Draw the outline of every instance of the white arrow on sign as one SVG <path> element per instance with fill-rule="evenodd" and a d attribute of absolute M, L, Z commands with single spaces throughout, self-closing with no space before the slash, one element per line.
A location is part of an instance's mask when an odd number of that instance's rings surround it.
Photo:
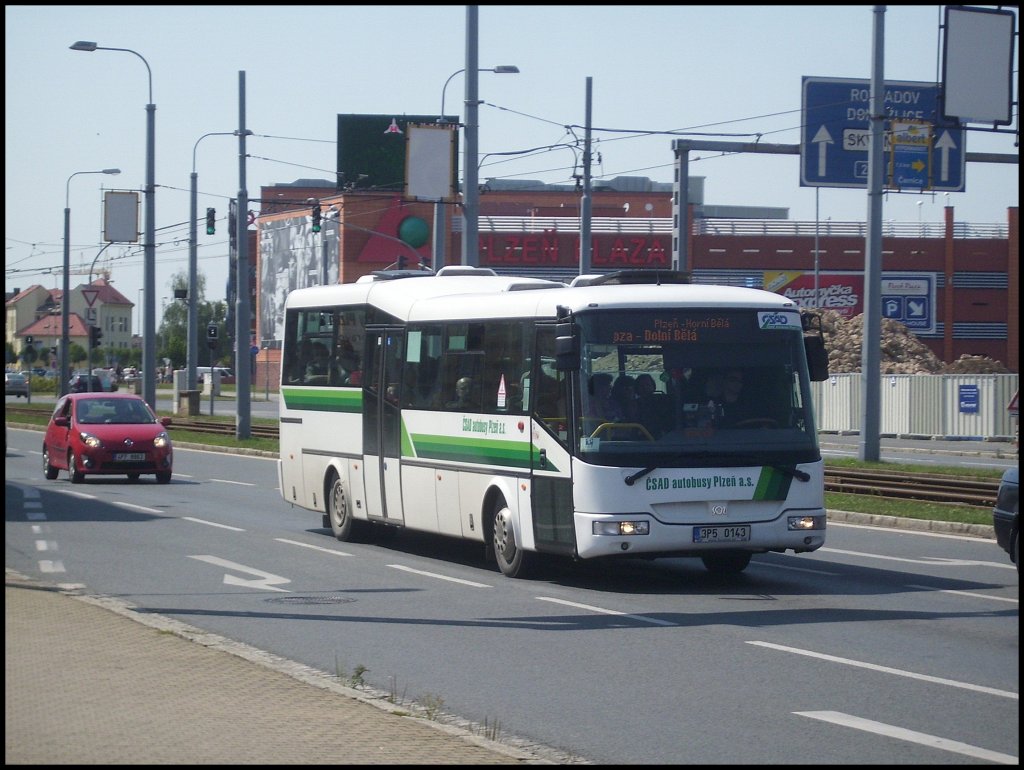
<path fill-rule="evenodd" d="M 950 151 L 956 148 L 956 144 L 948 131 L 943 131 L 942 136 L 935 142 L 935 148 L 940 150 L 940 178 L 943 182 L 948 181 L 949 177 L 950 158 L 949 160 Z"/>
<path fill-rule="evenodd" d="M 835 143 L 826 127 L 823 124 L 812 140 L 812 143 L 818 144 L 818 176 L 822 177 L 826 176 L 826 161 L 828 145 Z"/>
<path fill-rule="evenodd" d="M 256 579 L 247 579 L 228 574 L 224 576 L 223 582 L 228 585 L 233 585 L 272 591 L 289 592 L 285 589 L 273 587 L 277 584 L 291 583 L 289 579 L 242 565 L 213 556 L 205 555 L 191 555 L 188 557 L 222 567 L 253 575 L 260 576 Z"/>

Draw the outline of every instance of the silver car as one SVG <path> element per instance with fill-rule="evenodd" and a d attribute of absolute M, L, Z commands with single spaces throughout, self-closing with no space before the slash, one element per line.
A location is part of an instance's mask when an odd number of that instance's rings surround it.
<path fill-rule="evenodd" d="M 5 373 L 5 395 L 13 395 L 19 397 L 27 397 L 29 393 L 29 385 L 27 377 L 20 373 L 12 373 Z"/>

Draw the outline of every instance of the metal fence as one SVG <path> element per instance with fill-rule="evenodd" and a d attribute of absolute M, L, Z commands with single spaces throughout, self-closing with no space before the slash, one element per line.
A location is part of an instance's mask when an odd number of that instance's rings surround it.
<path fill-rule="evenodd" d="M 881 375 L 880 406 L 880 432 L 883 436 L 934 437 L 962 439 L 1014 440 L 1017 435 L 1017 419 L 1008 412 L 1007 406 L 1018 389 L 1019 374 L 942 375 Z M 816 424 L 820 432 L 859 433 L 862 427 L 863 383 L 861 373 L 832 375 L 827 381 L 812 383 Z"/>

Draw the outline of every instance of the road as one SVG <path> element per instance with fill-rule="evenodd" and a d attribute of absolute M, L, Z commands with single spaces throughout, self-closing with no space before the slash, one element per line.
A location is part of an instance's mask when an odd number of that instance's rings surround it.
<path fill-rule="evenodd" d="M 65 477 L 43 481 L 37 432 L 9 430 L 10 450 L 6 459 L 5 564 L 21 572 L 108 595 L 348 679 L 358 674 L 370 687 L 398 698 L 441 703 L 446 711 L 599 763 L 832 764 L 1019 763 L 1019 584 L 1017 571 L 994 541 L 830 524 L 826 546 L 813 554 L 757 556 L 743 576 L 727 579 L 710 575 L 695 558 L 588 564 L 552 563 L 536 581 L 510 580 L 482 559 L 483 546 L 407 533 L 382 543 L 339 543 L 320 527 L 319 516 L 281 502 L 272 460 L 178 448 L 172 484 L 105 479 L 72 486 Z M 24 503 L 38 493 L 39 507 Z"/>

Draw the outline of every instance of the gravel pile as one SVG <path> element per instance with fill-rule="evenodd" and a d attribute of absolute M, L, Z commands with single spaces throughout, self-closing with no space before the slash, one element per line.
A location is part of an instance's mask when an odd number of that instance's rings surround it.
<path fill-rule="evenodd" d="M 1012 373 L 1002 362 L 988 357 L 965 354 L 951 364 L 946 364 L 938 357 L 902 323 L 891 319 L 882 319 L 880 334 L 880 369 L 882 374 L 967 374 Z M 835 311 L 821 310 L 821 316 L 826 348 L 829 352 L 829 372 L 834 373 L 853 373 L 861 371 L 863 328 L 863 313 L 846 319 Z"/>

